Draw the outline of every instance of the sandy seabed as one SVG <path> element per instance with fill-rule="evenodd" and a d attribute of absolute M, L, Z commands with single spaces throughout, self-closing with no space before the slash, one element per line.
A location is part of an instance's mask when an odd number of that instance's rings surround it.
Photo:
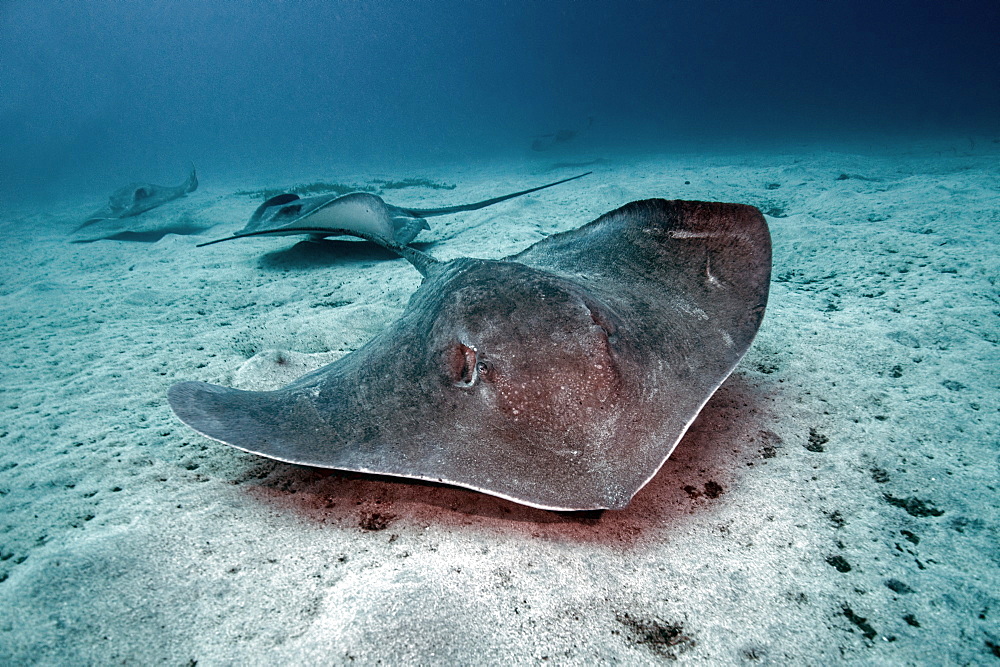
<path fill-rule="evenodd" d="M 415 187 L 385 193 L 389 203 L 426 207 L 478 200 L 571 175 L 584 168 L 531 161 L 425 166 L 401 173 L 293 173 L 281 182 L 237 184 L 203 172 L 201 190 L 138 217 L 69 233 L 102 200 L 0 213 L 0 329 L 0 661 L 4 664 L 363 664 L 656 663 L 671 659 L 716 664 L 988 664 L 1000 658 L 1000 461 L 1000 144 L 904 147 L 865 154 L 806 149 L 776 153 L 608 156 L 584 179 L 478 211 L 433 219 L 417 244 L 439 258 L 508 256 L 555 232 L 572 229 L 630 201 L 651 197 L 754 203 L 767 215 L 775 249 L 769 308 L 756 342 L 657 475 L 624 511 L 558 515 L 461 489 L 291 466 L 248 455 L 201 437 L 176 420 L 165 399 L 170 384 L 189 378 L 245 388 L 273 387 L 361 345 L 400 313 L 420 281 L 411 265 L 368 243 L 261 238 L 194 248 L 241 228 L 260 199 L 235 191 L 318 180 L 354 183 L 409 177 L 456 185 L 454 191 Z"/>

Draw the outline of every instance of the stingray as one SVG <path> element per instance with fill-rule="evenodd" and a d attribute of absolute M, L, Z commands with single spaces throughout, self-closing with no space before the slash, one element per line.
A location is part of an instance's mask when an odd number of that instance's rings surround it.
<path fill-rule="evenodd" d="M 313 240 L 345 235 L 363 238 L 375 237 L 376 242 L 383 240 L 402 245 L 410 244 L 421 230 L 430 228 L 425 218 L 479 209 L 580 178 L 593 172 L 582 174 L 533 188 L 473 203 L 440 208 L 426 209 L 404 208 L 388 204 L 380 197 L 371 193 L 357 192 L 341 196 L 325 195 L 304 198 L 292 193 L 279 194 L 268 199 L 257 208 L 244 228 L 232 236 L 201 243 L 197 247 L 253 236 L 307 235 Z"/>
<path fill-rule="evenodd" d="M 547 151 L 566 144 L 574 140 L 578 135 L 580 131 L 573 129 L 562 129 L 557 132 L 538 136 L 534 139 L 531 145 L 532 150 L 538 152 Z M 593 124 L 593 117 L 588 117 L 588 123 L 585 129 L 589 129 Z"/>
<path fill-rule="evenodd" d="M 621 509 L 656 474 L 706 402 L 739 362 L 758 330 L 766 306 L 771 268 L 771 245 L 767 223 L 757 208 L 736 204 L 652 199 L 630 203 L 580 228 L 543 239 L 522 252 L 500 260 L 461 258 L 443 262 L 409 246 L 386 244 L 407 259 L 425 276 L 399 319 L 354 352 L 275 391 L 242 391 L 199 382 L 176 383 L 168 392 L 169 403 L 180 420 L 204 435 L 245 451 L 287 463 L 448 483 L 549 510 Z"/>
<path fill-rule="evenodd" d="M 188 178 L 181 184 L 177 186 L 163 186 L 147 183 L 131 183 L 115 191 L 110 197 L 107 205 L 94 213 L 73 231 L 78 231 L 90 225 L 104 220 L 125 218 L 138 215 L 196 190 L 198 186 L 198 180 L 193 164 Z"/>

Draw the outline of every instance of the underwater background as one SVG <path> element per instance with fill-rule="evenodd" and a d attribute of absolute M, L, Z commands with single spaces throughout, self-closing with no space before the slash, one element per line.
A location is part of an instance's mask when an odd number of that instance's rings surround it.
<path fill-rule="evenodd" d="M 572 1 L 142 2 L 0 1 L 0 664 L 662 664 L 997 664 L 1000 655 L 1000 2 Z M 774 246 L 770 298 L 760 331 L 746 356 L 705 406 L 663 467 L 622 511 L 551 513 L 462 488 L 278 463 L 210 441 L 178 421 L 166 399 L 169 387 L 186 379 L 251 390 L 272 390 L 356 350 L 398 320 L 422 280 L 413 266 L 369 242 L 294 236 L 247 238 L 198 247 L 239 231 L 266 197 L 294 190 L 308 196 L 361 190 L 421 210 L 467 204 L 587 173 L 591 175 L 484 208 L 433 217 L 414 244 L 438 259 L 507 257 L 638 199 L 659 198 L 749 203 L 764 213 Z M 127 182 L 179 185 L 194 165 L 198 186 L 136 216 L 91 218 Z"/>
<path fill-rule="evenodd" d="M 649 151 L 728 146 L 778 146 L 804 140 L 861 145 L 914 137 L 966 137 L 996 132 L 1000 107 L 1000 68 L 995 37 L 1000 27 L 1000 9 L 995 2 L 838 2 L 744 1 L 522 2 L 473 3 L 456 0 L 325 2 L 246 2 L 154 1 L 135 5 L 101 0 L 85 3 L 9 0 L 0 5 L 0 113 L 2 194 L 133 176 L 137 170 L 194 161 L 204 169 L 252 174 L 263 165 L 321 167 L 334 158 L 381 165 L 388 160 L 491 159 L 524 151 L 534 136 L 571 129 L 590 144 L 607 149 Z"/>

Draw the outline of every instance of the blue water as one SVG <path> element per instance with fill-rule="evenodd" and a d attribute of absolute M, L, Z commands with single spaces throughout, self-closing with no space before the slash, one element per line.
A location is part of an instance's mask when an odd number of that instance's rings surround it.
<path fill-rule="evenodd" d="M 189 161 L 217 170 L 248 163 L 322 164 L 327 159 L 371 161 L 462 156 L 480 159 L 529 148 L 537 136 L 575 130 L 574 143 L 596 148 L 667 149 L 683 145 L 734 142 L 834 141 L 887 136 L 993 136 L 1000 127 L 1000 2 L 800 2 L 796 1 L 474 2 L 450 0 L 279 3 L 178 1 L 61 3 L 42 0 L 5 0 L 0 6 L 0 175 L 0 195 L 100 180 L 102 192 L 112 180 L 170 165 L 163 178 L 182 172 Z"/>

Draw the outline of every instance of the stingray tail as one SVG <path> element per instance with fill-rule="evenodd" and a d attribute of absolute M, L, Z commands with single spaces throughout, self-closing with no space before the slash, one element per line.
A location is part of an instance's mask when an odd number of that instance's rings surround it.
<path fill-rule="evenodd" d="M 588 172 L 537 187 L 489 199 L 474 203 L 434 209 L 405 209 L 411 214 L 417 217 L 425 217 L 442 215 L 460 212 L 476 210 L 514 198 L 548 188 L 581 178 L 592 173 L 592 170 Z"/>
<path fill-rule="evenodd" d="M 427 278 L 433 266 L 441 262 L 428 254 L 415 248 L 392 241 L 388 241 L 380 237 L 372 236 L 367 239 L 380 245 L 394 252 L 411 263 L 423 277 Z"/>

